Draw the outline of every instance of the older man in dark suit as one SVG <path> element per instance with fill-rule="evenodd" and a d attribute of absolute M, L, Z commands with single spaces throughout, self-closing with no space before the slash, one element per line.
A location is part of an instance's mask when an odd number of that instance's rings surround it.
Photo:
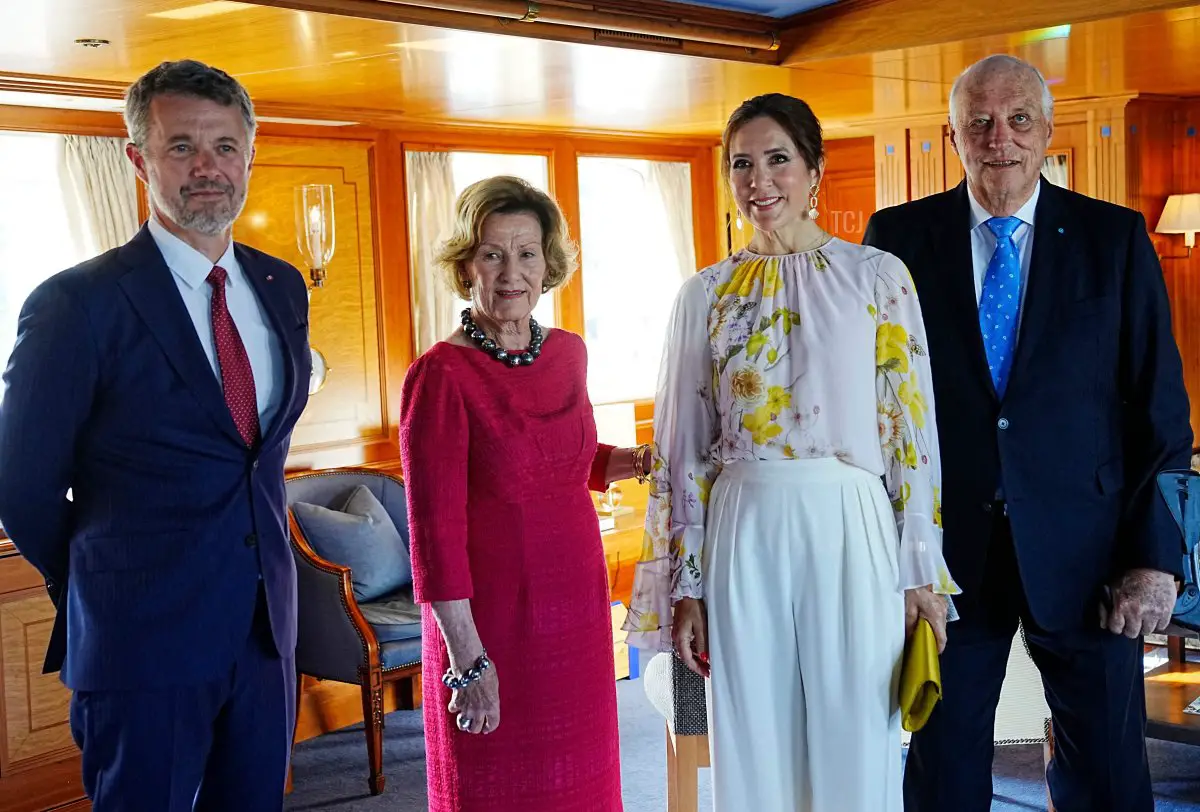
<path fill-rule="evenodd" d="M 294 717 L 295 571 L 287 536 L 284 466 L 293 427 L 306 404 L 311 362 L 307 344 L 307 300 L 303 277 L 290 265 L 232 241 L 231 228 L 244 202 L 254 152 L 255 118 L 249 96 L 231 76 L 197 62 L 162 63 L 131 86 L 127 95 L 128 155 L 147 188 L 152 218 L 128 244 L 53 277 L 32 293 L 23 308 L 0 409 L 0 519 L 21 553 L 42 573 L 59 611 L 45 665 L 72 688 L 71 727 L 82 752 L 83 782 L 96 811 L 281 810 Z"/>
<path fill-rule="evenodd" d="M 1039 177 L 1053 129 L 1053 101 L 1038 70 L 1010 56 L 992 56 L 970 67 L 953 86 L 950 99 L 951 140 L 967 175 L 956 189 L 878 212 L 869 221 L 864 241 L 898 255 L 910 268 L 921 298 L 928 334 L 944 472 L 943 512 L 946 561 L 964 592 L 955 599 L 961 619 L 951 624 L 942 663 L 944 700 L 912 742 L 904 783 L 909 812 L 985 812 L 991 804 L 992 731 L 1009 650 L 1019 623 L 1043 680 L 1058 742 L 1048 779 L 1057 812 L 1149 812 L 1153 807 L 1145 748 L 1141 634 L 1164 629 L 1173 607 L 1183 557 L 1179 534 L 1155 489 L 1155 475 L 1164 468 L 1187 467 L 1192 440 L 1188 405 L 1162 272 L 1140 213 L 1056 187 Z"/>

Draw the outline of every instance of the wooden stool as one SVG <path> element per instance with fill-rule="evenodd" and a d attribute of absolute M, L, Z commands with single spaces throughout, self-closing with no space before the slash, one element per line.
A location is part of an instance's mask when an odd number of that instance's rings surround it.
<path fill-rule="evenodd" d="M 686 668 L 676 655 L 664 652 L 656 654 L 646 663 L 642 677 L 650 703 L 665 717 L 667 792 L 667 812 L 698 812 L 698 769 L 710 765 L 705 688 L 703 679 Z"/>
<path fill-rule="evenodd" d="M 668 724 L 666 728 L 667 800 L 667 812 L 698 812 L 698 769 L 710 767 L 708 735 L 676 735 Z"/>

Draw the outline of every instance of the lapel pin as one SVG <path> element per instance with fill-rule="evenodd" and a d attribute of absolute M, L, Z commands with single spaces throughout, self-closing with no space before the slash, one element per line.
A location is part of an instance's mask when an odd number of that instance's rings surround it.
<path fill-rule="evenodd" d="M 1063 234 L 1064 232 L 1064 228 L 1060 227 L 1057 230 L 1059 234 Z"/>
<path fill-rule="evenodd" d="M 266 281 L 270 282 L 274 279 L 273 275 L 267 275 L 266 277 Z M 1061 233 L 1062 229 L 1060 229 Z"/>

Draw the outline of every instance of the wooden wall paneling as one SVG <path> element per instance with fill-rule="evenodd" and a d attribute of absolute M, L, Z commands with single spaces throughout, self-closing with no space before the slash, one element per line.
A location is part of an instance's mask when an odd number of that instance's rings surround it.
<path fill-rule="evenodd" d="M 1095 198 L 1125 205 L 1127 201 L 1126 179 L 1126 138 L 1125 119 L 1123 107 L 1100 107 L 1088 111 L 1088 144 L 1091 173 L 1086 186 L 1076 189 Z"/>
<path fill-rule="evenodd" d="M 388 442 L 392 432 L 382 384 L 378 265 L 375 235 L 372 163 L 376 149 L 375 142 L 265 137 L 258 139 L 255 165 L 246 206 L 235 229 L 238 240 L 295 264 L 307 278 L 307 270 L 297 248 L 294 221 L 294 188 L 304 183 L 328 183 L 334 187 L 336 246 L 324 287 L 310 292 L 310 343 L 324 355 L 330 368 L 324 389 L 310 397 L 308 406 L 294 430 L 289 465 L 298 468 L 367 462 L 398 455 Z"/>
<path fill-rule="evenodd" d="M 721 219 L 715 191 L 721 180 L 719 170 L 708 158 L 709 149 L 696 149 L 690 159 L 691 166 L 693 230 L 696 247 L 696 258 L 698 269 L 714 264 L 725 256 L 717 236 L 717 224 Z"/>
<path fill-rule="evenodd" d="M 1054 131 L 1051 140 L 1050 149 L 1069 149 L 1071 153 L 1071 162 L 1073 178 L 1073 190 L 1085 194 L 1090 194 L 1089 187 L 1096 173 L 1094 167 L 1094 152 L 1090 144 L 1091 125 L 1086 111 L 1077 112 L 1073 111 L 1062 115 L 1056 114 Z"/>
<path fill-rule="evenodd" d="M 949 127 L 945 126 L 943 130 L 943 167 L 945 175 L 945 189 L 955 188 L 964 178 L 965 174 L 961 161 L 950 140 Z"/>
<path fill-rule="evenodd" d="M 42 675 L 42 665 L 55 614 L 40 575 L 19 554 L 0 558 L 0 796 L 5 810 L 41 810 L 84 797 L 79 771 L 79 755 L 68 726 L 70 693 L 55 674 Z"/>
<path fill-rule="evenodd" d="M 876 198 L 875 151 L 874 139 L 870 137 L 826 140 L 826 166 L 819 206 L 820 215 L 818 221 L 823 228 L 833 235 L 852 242 L 861 242 L 867 221 L 875 209 Z"/>
<path fill-rule="evenodd" d="M 1175 106 L 1172 102 L 1137 98 L 1126 107 L 1127 142 L 1126 147 L 1127 205 L 1143 214 L 1160 254 L 1166 250 L 1166 239 L 1153 234 L 1153 229 L 1174 186 L 1174 171 L 1172 165 L 1174 142 Z"/>
<path fill-rule="evenodd" d="M 1195 437 L 1200 438 L 1200 247 L 1194 248 L 1188 258 L 1181 234 L 1164 237 L 1160 253 L 1173 309 L 1173 326 L 1183 361 L 1185 381 L 1190 397 L 1192 426 Z M 1193 101 L 1177 105 L 1174 113 L 1172 151 L 1174 171 L 1170 193 L 1187 193 L 1200 192 L 1200 102 Z M 1147 225 L 1152 230 L 1156 227 L 1159 211 Z"/>
<path fill-rule="evenodd" d="M 909 129 L 909 146 L 912 199 L 917 199 L 946 190 L 946 180 L 943 127 L 939 126 L 913 128 Z"/>
<path fill-rule="evenodd" d="M 875 147 L 876 208 L 880 209 L 910 200 L 909 149 L 909 137 L 907 128 L 886 128 L 878 131 L 874 137 Z"/>
<path fill-rule="evenodd" d="M 68 134 L 119 137 L 128 135 L 120 113 L 108 112 L 0 105 L 0 130 L 32 132 L 54 132 Z"/>
<path fill-rule="evenodd" d="M 654 406 L 653 400 L 642 400 L 634 403 L 634 411 L 636 440 L 638 444 L 653 442 L 653 428 Z"/>
<path fill-rule="evenodd" d="M 579 201 L 578 147 L 573 141 L 565 140 L 556 143 L 551 153 L 549 170 L 553 193 L 561 208 L 571 234 L 577 245 L 581 245 L 581 216 Z M 585 335 L 584 318 L 585 306 L 581 274 L 577 273 L 557 291 L 557 306 L 560 326 L 581 336 Z M 582 248 L 579 257 L 580 268 L 584 260 Z"/>
<path fill-rule="evenodd" d="M 372 167 L 375 229 L 378 252 L 380 312 L 382 316 L 382 351 L 380 362 L 384 377 L 383 403 L 388 426 L 387 445 L 398 460 L 399 439 L 398 434 L 402 388 L 406 372 L 415 357 L 409 264 L 405 163 L 400 139 L 396 133 L 386 131 L 379 134 L 372 155 Z"/>

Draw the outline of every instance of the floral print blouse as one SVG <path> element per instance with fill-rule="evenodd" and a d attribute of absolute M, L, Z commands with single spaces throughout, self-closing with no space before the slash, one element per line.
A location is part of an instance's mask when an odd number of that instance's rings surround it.
<path fill-rule="evenodd" d="M 942 557 L 939 457 L 929 359 L 919 302 L 909 272 L 899 259 L 880 250 L 833 238 L 820 248 L 800 254 L 767 257 L 744 250 L 688 279 L 679 290 L 669 325 L 655 406 L 655 451 L 644 538 L 626 627 L 632 645 L 669 651 L 672 604 L 682 597 L 702 598 L 705 522 L 709 491 L 726 462 L 835 457 L 881 477 L 893 506 L 900 539 L 900 589 L 929 585 L 944 596 L 959 593 Z"/>

